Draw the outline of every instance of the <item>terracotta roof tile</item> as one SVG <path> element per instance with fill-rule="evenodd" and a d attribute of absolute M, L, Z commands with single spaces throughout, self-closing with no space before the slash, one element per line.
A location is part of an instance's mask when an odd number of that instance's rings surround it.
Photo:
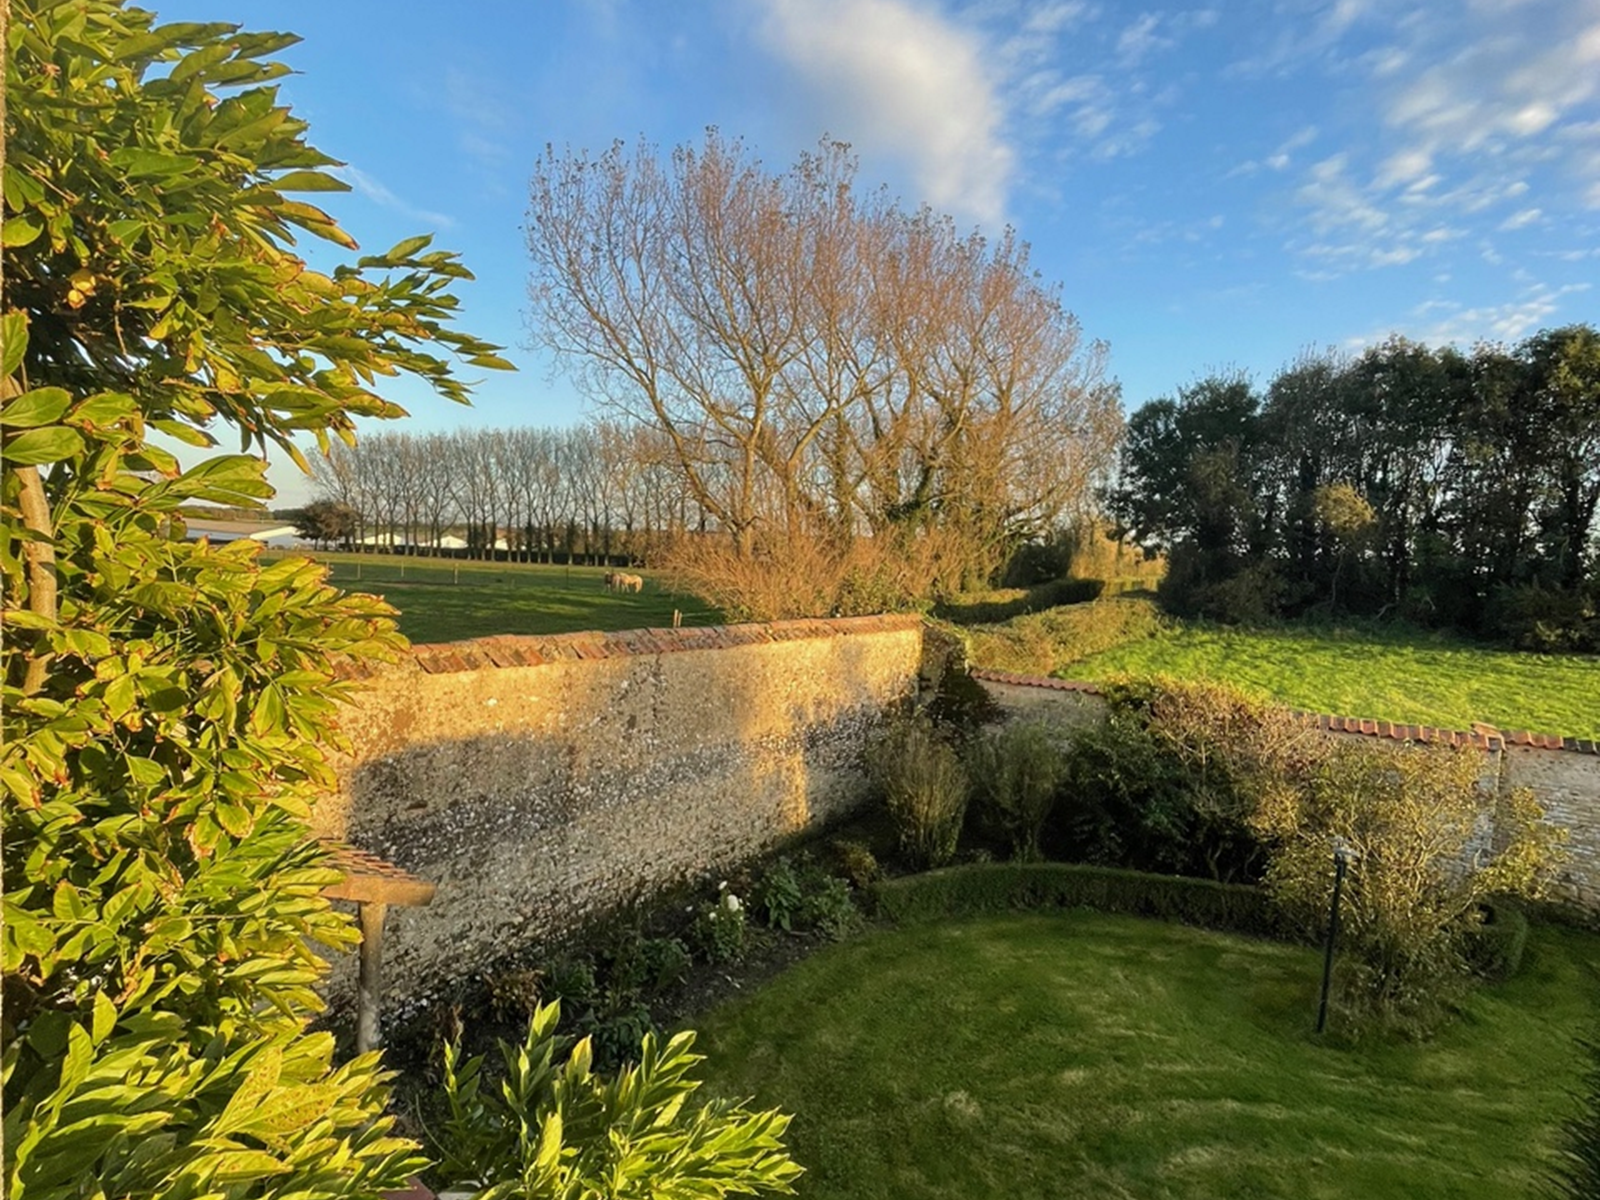
<path fill-rule="evenodd" d="M 1600 754 L 1600 742 L 1524 731 L 1501 732 L 1493 726 L 1480 722 L 1470 731 L 1404 724 L 1373 718 L 1362 718 L 1290 710 L 1298 717 L 1326 731 L 1348 733 L 1394 740 L 1455 746 L 1470 745 L 1480 749 L 1495 750 L 1510 746 Z M 1099 695 L 1099 686 L 1088 682 L 1016 674 L 985 668 L 972 668 L 970 673 L 973 678 L 1002 684 Z"/>

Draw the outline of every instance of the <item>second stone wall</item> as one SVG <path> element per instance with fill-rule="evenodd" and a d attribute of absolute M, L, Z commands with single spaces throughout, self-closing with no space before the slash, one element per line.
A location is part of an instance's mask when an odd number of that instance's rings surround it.
<path fill-rule="evenodd" d="M 1386 721 L 1302 713 L 1330 736 L 1378 739 L 1397 746 L 1407 742 L 1466 746 L 1483 755 L 1483 778 L 1487 789 L 1529 788 L 1543 807 L 1547 821 L 1566 832 L 1565 861 L 1555 880 L 1559 897 L 1600 913 L 1600 745 L 1548 735 L 1489 730 L 1455 731 L 1396 724 Z M 1009 715 L 1023 718 L 1041 716 L 1073 728 L 1100 722 L 1107 708 L 1094 684 L 1014 675 L 977 669 L 974 674 Z M 1492 829 L 1484 829 L 1484 840 L 1492 838 Z"/>
<path fill-rule="evenodd" d="M 437 885 L 436 897 L 426 908 L 390 909 L 384 959 L 386 1013 L 485 966 L 521 945 L 556 939 L 586 917 L 742 861 L 788 836 L 847 815 L 866 794 L 861 759 L 866 740 L 888 709 L 914 695 L 922 662 L 922 625 L 917 617 L 880 617 L 694 629 L 496 639 L 418 648 L 400 666 L 370 672 L 353 666 L 362 692 L 340 715 L 354 751 L 335 760 L 342 786 L 315 809 L 314 830 L 323 837 L 349 842 Z M 330 988 L 336 1000 L 352 986 L 349 958 L 338 963 Z"/>

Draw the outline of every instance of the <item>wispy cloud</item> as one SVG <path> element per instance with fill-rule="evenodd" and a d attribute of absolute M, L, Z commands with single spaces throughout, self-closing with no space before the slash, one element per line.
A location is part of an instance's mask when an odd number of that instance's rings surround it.
<path fill-rule="evenodd" d="M 437 96 L 457 123 L 457 141 L 460 148 L 483 167 L 496 174 L 514 157 L 511 145 L 515 122 L 514 114 L 521 110 L 516 98 L 500 92 L 483 73 L 452 64 L 443 71 Z"/>
<path fill-rule="evenodd" d="M 1003 221 L 1018 153 L 1005 134 L 1005 111 L 983 37 L 976 30 L 904 0 L 765 0 L 766 19 L 759 28 L 764 42 L 802 77 L 828 128 L 864 150 L 906 157 L 929 203 L 988 223 Z M 1044 26 L 1060 29 L 1073 18 L 1073 5 L 1053 5 Z"/>
<path fill-rule="evenodd" d="M 1517 204 L 1537 177 L 1546 196 L 1553 176 L 1566 178 L 1566 194 L 1600 207 L 1600 130 L 1591 135 L 1593 107 L 1600 98 L 1600 9 L 1593 0 L 1544 0 L 1534 21 L 1526 4 L 1474 2 L 1449 12 L 1346 0 L 1300 31 L 1299 48 L 1319 47 L 1334 55 L 1345 32 L 1360 24 L 1365 52 L 1345 60 L 1365 75 L 1358 94 L 1371 98 L 1366 135 L 1345 152 L 1309 166 L 1293 194 L 1312 237 L 1291 238 L 1289 248 L 1316 260 L 1313 270 L 1323 273 L 1403 264 L 1460 235 L 1459 224 L 1509 232 L 1545 223 L 1550 207 Z M 1258 170 L 1261 164 L 1245 163 L 1234 174 Z M 1358 124 L 1358 110 L 1345 121 Z"/>
<path fill-rule="evenodd" d="M 1415 340 L 1434 345 L 1449 343 L 1464 346 L 1485 342 L 1515 342 L 1548 325 L 1562 309 L 1564 299 L 1590 290 L 1588 284 L 1571 284 L 1558 287 L 1535 281 L 1524 286 L 1516 296 L 1500 304 L 1468 306 L 1447 299 L 1434 299 L 1417 306 L 1399 330 L 1389 328 L 1350 339 L 1348 344 L 1354 348 L 1378 343 L 1395 331 Z"/>
<path fill-rule="evenodd" d="M 355 191 L 378 205 L 399 212 L 412 219 L 446 230 L 456 228 L 457 221 L 448 215 L 414 205 L 399 197 L 379 180 L 355 167 L 348 164 L 333 170 L 334 174 L 348 182 Z"/>

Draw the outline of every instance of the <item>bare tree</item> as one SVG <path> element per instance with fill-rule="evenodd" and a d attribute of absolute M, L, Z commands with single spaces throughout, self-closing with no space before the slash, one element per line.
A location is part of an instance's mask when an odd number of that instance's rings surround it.
<path fill-rule="evenodd" d="M 742 144 L 710 133 L 700 149 L 680 147 L 664 162 L 652 148 L 615 145 L 598 159 L 546 150 L 533 179 L 529 232 L 536 335 L 568 363 L 602 408 L 652 430 L 706 524 L 727 534 L 740 557 L 797 539 L 825 539 L 843 555 L 863 535 L 888 544 L 938 534 L 949 547 L 928 587 L 951 588 L 993 573 L 1016 544 L 1084 506 L 1109 465 L 1121 428 L 1117 387 L 1106 379 L 1104 346 L 1084 343 L 1076 321 L 1030 268 L 1027 249 L 1009 231 L 993 244 L 930 212 L 903 213 L 878 192 L 861 198 L 853 188 L 855 164 L 846 147 L 828 141 L 781 176 L 768 175 Z"/>

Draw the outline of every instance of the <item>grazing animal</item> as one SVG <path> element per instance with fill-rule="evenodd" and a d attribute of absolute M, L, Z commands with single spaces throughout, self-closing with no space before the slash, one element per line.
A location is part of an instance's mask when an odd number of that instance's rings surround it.
<path fill-rule="evenodd" d="M 637 593 L 642 592 L 643 580 L 641 576 L 625 573 L 621 573 L 618 579 L 618 584 L 621 590 Z"/>
<path fill-rule="evenodd" d="M 606 591 L 614 591 L 619 590 L 619 583 L 620 577 L 619 573 L 613 572 L 606 572 L 603 577 L 603 585 Z"/>

